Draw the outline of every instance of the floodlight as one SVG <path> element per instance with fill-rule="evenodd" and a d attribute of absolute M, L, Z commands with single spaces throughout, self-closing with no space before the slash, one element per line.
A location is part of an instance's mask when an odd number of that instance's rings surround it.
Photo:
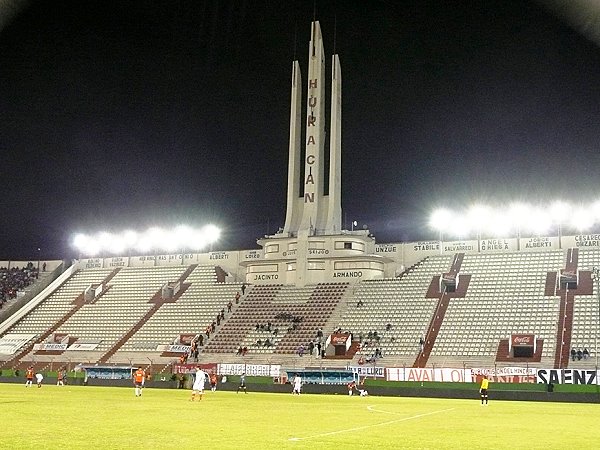
<path fill-rule="evenodd" d="M 587 230 L 593 226 L 594 222 L 594 212 L 587 210 L 582 207 L 575 210 L 572 214 L 570 220 L 570 226 L 571 226 L 579 231 L 583 231 Z"/>
<path fill-rule="evenodd" d="M 113 236 L 112 240 L 111 241 L 106 249 L 110 251 L 111 253 L 116 254 L 122 254 L 125 250 L 127 247 L 127 245 L 124 239 L 124 237 L 120 236 Z"/>
<path fill-rule="evenodd" d="M 531 210 L 529 215 L 528 215 L 524 225 L 525 229 L 526 229 L 536 235 L 540 235 L 546 233 L 550 227 L 552 221 L 549 213 L 539 208 L 536 208 Z"/>
<path fill-rule="evenodd" d="M 85 235 L 81 233 L 74 235 L 73 241 L 73 245 L 80 251 L 82 251 L 86 246 L 88 242 L 88 237 Z"/>
<path fill-rule="evenodd" d="M 468 221 L 472 224 L 470 225 L 479 232 L 480 232 L 487 226 L 490 220 L 490 215 L 491 213 L 490 208 L 482 205 L 473 205 L 469 210 L 467 214 Z"/>
<path fill-rule="evenodd" d="M 453 235 L 462 238 L 466 237 L 471 231 L 472 227 L 469 221 L 464 217 L 454 217 L 452 221 L 448 224 L 448 232 Z"/>
<path fill-rule="evenodd" d="M 526 223 L 532 207 L 523 203 L 511 203 L 508 208 L 508 216 L 511 223 L 513 227 L 519 229 Z"/>
<path fill-rule="evenodd" d="M 95 239 L 95 241 L 99 247 L 100 250 L 107 250 L 111 247 L 113 239 L 113 236 L 107 232 L 100 232 Z"/>
<path fill-rule="evenodd" d="M 193 231 L 193 232 L 189 242 L 188 248 L 192 249 L 193 250 L 202 250 L 207 244 L 206 236 L 201 231 L 197 230 Z"/>
<path fill-rule="evenodd" d="M 510 216 L 502 214 L 498 212 L 493 212 L 488 223 L 485 231 L 494 237 L 504 237 L 508 236 L 513 225 Z"/>
<path fill-rule="evenodd" d="M 205 226 L 204 226 L 202 230 L 203 232 L 206 236 L 207 242 L 210 243 L 216 242 L 219 238 L 221 233 L 221 230 L 217 227 L 214 225 L 210 224 Z"/>
<path fill-rule="evenodd" d="M 438 209 L 432 213 L 429 221 L 429 225 L 433 228 L 441 232 L 447 230 L 450 222 L 452 218 L 452 215 L 450 211 L 446 209 Z"/>
<path fill-rule="evenodd" d="M 125 244 L 127 247 L 131 247 L 135 246 L 138 240 L 138 235 L 135 231 L 131 230 L 126 230 L 128 231 L 123 232 L 122 239 Z"/>
<path fill-rule="evenodd" d="M 570 206 L 566 203 L 562 201 L 554 201 L 550 206 L 550 217 L 553 222 L 557 224 L 561 224 L 565 223 L 569 215 L 570 211 Z"/>
<path fill-rule="evenodd" d="M 188 226 L 184 225 L 179 225 L 173 230 L 174 237 L 177 243 L 177 248 L 183 249 L 184 248 L 189 248 L 189 247 L 194 235 L 194 230 Z"/>

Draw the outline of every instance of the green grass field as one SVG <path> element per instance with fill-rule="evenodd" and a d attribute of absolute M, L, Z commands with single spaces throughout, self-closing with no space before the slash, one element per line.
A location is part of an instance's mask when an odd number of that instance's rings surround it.
<path fill-rule="evenodd" d="M 437 449 L 444 448 L 563 449 L 568 448 L 591 449 L 600 447 L 600 404 L 581 404 L 491 401 L 488 407 L 482 407 L 477 400 L 456 400 L 382 397 L 349 397 L 345 395 L 293 395 L 256 393 L 206 392 L 202 401 L 190 403 L 190 391 L 146 388 L 142 398 L 136 398 L 132 388 L 44 385 L 41 389 L 3 383 L 0 387 L 1 424 L 0 429 L 0 448 L 5 449 L 164 449 L 168 448 L 253 449 L 285 449 L 420 448 Z"/>

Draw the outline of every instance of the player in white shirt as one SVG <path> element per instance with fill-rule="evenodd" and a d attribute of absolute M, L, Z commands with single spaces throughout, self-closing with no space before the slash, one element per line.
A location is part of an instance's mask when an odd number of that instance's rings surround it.
<path fill-rule="evenodd" d="M 190 401 L 194 401 L 195 397 L 198 397 L 199 402 L 202 398 L 207 374 L 199 368 L 196 369 L 195 377 L 192 389 L 192 396 Z"/>
<path fill-rule="evenodd" d="M 302 380 L 298 373 L 296 374 L 293 380 L 293 385 L 294 385 L 292 394 L 295 394 L 300 395 L 301 392 Z"/>
<path fill-rule="evenodd" d="M 43 376 L 41 373 L 36 373 L 35 377 L 36 377 L 37 384 L 38 388 L 41 388 L 42 382 L 44 377 Z"/>

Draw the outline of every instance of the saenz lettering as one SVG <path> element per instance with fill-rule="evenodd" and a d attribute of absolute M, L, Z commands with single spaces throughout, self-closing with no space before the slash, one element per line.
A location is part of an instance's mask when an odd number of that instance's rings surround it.
<path fill-rule="evenodd" d="M 597 384 L 597 375 L 595 370 L 585 370 L 563 369 L 562 370 L 556 369 L 546 370 L 548 369 L 538 369 L 537 374 L 537 382 L 541 384 L 586 384 L 590 385 Z"/>
<path fill-rule="evenodd" d="M 277 275 L 279 274 L 258 274 L 254 276 L 254 280 L 277 280 L 279 276 Z"/>
<path fill-rule="evenodd" d="M 336 278 L 359 278 L 363 276 L 363 275 L 362 271 L 349 271 L 345 272 L 334 272 L 333 277 Z"/>

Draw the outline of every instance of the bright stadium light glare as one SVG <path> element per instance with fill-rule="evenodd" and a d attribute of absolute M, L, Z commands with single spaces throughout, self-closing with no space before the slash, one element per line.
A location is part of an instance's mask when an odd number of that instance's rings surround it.
<path fill-rule="evenodd" d="M 122 254 L 126 249 L 128 247 L 123 237 L 124 236 L 113 236 L 113 237 L 110 243 L 107 248 L 107 250 L 113 254 Z"/>
<path fill-rule="evenodd" d="M 186 248 L 190 248 L 190 243 L 192 242 L 194 235 L 194 230 L 190 227 L 186 225 L 178 225 L 174 230 L 175 239 L 177 243 L 177 247 L 182 249 Z"/>
<path fill-rule="evenodd" d="M 570 218 L 569 225 L 573 228 L 581 232 L 588 230 L 593 226 L 594 222 L 594 212 L 584 208 L 580 207 L 573 211 Z"/>
<path fill-rule="evenodd" d="M 95 239 L 95 241 L 98 246 L 100 251 L 107 250 L 111 248 L 113 241 L 113 237 L 110 233 L 106 232 L 100 232 Z"/>
<path fill-rule="evenodd" d="M 544 210 L 540 208 L 533 208 L 530 212 L 524 224 L 524 228 L 535 235 L 542 235 L 546 233 L 549 229 L 551 227 L 552 221 L 549 213 Z"/>
<path fill-rule="evenodd" d="M 152 227 L 143 232 L 137 232 L 129 229 L 118 234 L 99 232 L 92 236 L 79 233 L 73 237 L 72 244 L 83 255 L 91 256 L 105 253 L 116 254 L 129 252 L 135 250 L 145 254 L 158 251 L 173 252 L 182 252 L 186 249 L 200 250 L 220 239 L 221 230 L 215 226 L 210 224 L 200 228 L 193 228 L 187 225 L 179 225 L 172 229 L 166 230 L 159 227 Z"/>
<path fill-rule="evenodd" d="M 210 224 L 203 227 L 202 231 L 205 233 L 207 242 L 211 243 L 215 242 L 220 238 L 221 230 L 217 227 L 214 225 Z"/>
<path fill-rule="evenodd" d="M 510 221 L 516 229 L 518 229 L 523 226 L 526 222 L 529 214 L 532 208 L 526 204 L 517 202 L 509 205 L 507 214 Z"/>
<path fill-rule="evenodd" d="M 157 227 L 152 227 L 146 231 L 145 236 L 149 243 L 152 249 L 157 249 L 162 248 L 162 244 L 165 238 L 165 233 L 161 228 Z"/>
<path fill-rule="evenodd" d="M 472 231 L 472 227 L 469 221 L 464 217 L 454 217 L 449 226 L 449 233 L 459 238 L 464 238 Z"/>
<path fill-rule="evenodd" d="M 198 251 L 203 249 L 206 247 L 207 243 L 206 237 L 203 232 L 199 231 L 200 230 L 195 230 L 193 233 L 191 238 L 189 242 L 189 247 L 191 250 L 195 250 Z"/>
<path fill-rule="evenodd" d="M 600 201 L 597 201 L 592 204 L 591 208 L 592 214 L 593 212 L 594 223 L 600 223 Z"/>
<path fill-rule="evenodd" d="M 490 223 L 490 219 L 491 211 L 489 207 L 482 205 L 473 205 L 467 213 L 467 220 L 471 223 L 471 228 L 475 230 L 478 234 L 487 229 L 488 224 Z"/>
<path fill-rule="evenodd" d="M 431 214 L 429 222 L 430 227 L 440 232 L 443 232 L 447 230 L 452 218 L 452 213 L 446 209 L 442 208 L 436 210 Z"/>
<path fill-rule="evenodd" d="M 513 224 L 509 215 L 498 212 L 493 212 L 491 216 L 488 224 L 485 231 L 494 237 L 506 237 L 510 234 Z"/>
<path fill-rule="evenodd" d="M 93 240 L 89 239 L 83 251 L 83 253 L 87 255 L 92 257 L 97 255 L 100 253 L 101 249 L 98 242 L 95 240 Z"/>
<path fill-rule="evenodd" d="M 80 252 L 84 250 L 88 244 L 88 240 L 89 240 L 87 236 L 81 233 L 79 233 L 74 236 L 73 240 L 73 244 L 75 248 L 77 248 Z"/>
<path fill-rule="evenodd" d="M 566 202 L 560 201 L 554 201 L 550 206 L 550 217 L 554 224 L 564 224 L 567 220 L 569 216 L 571 208 Z"/>
<path fill-rule="evenodd" d="M 137 244 L 138 240 L 138 235 L 135 231 L 131 230 L 127 230 L 123 232 L 122 236 L 122 240 L 128 248 L 132 248 L 133 247 Z"/>

